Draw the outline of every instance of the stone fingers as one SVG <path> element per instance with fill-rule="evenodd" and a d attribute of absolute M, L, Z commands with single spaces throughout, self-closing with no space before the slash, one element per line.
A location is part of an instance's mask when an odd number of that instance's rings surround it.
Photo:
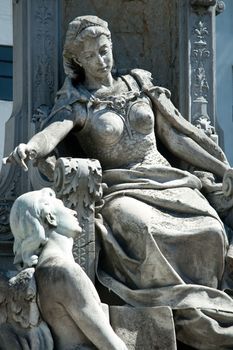
<path fill-rule="evenodd" d="M 28 148 L 26 144 L 21 144 L 15 148 L 13 152 L 11 152 L 9 156 L 3 159 L 3 164 L 10 163 L 15 164 L 19 164 L 26 172 L 28 169 L 28 168 L 25 162 L 25 161 L 28 157 L 29 152 Z"/>

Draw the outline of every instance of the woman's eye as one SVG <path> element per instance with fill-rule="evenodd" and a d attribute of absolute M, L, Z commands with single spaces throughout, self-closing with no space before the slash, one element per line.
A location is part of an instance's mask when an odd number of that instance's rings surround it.
<path fill-rule="evenodd" d="M 104 55 L 108 53 L 108 49 L 105 49 L 101 51 L 100 54 L 103 55 Z"/>
<path fill-rule="evenodd" d="M 84 59 L 88 60 L 93 58 L 94 56 L 94 54 L 87 54 L 89 55 L 85 55 L 84 58 Z"/>

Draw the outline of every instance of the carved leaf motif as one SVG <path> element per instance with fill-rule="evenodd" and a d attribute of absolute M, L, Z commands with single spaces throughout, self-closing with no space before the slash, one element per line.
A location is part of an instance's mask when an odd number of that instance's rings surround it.
<path fill-rule="evenodd" d="M 205 71 L 203 67 L 200 67 L 196 69 L 196 79 L 198 83 L 201 83 L 202 81 L 205 77 Z"/>
<path fill-rule="evenodd" d="M 53 9 L 56 7 L 56 1 L 38 0 L 34 17 L 33 19 L 36 25 L 32 27 L 35 32 L 32 36 L 36 38 L 32 44 L 32 58 L 34 63 L 32 81 L 33 90 L 32 107 L 33 112 L 43 102 L 49 105 L 53 103 L 56 88 L 55 79 L 56 74 L 53 60 L 56 56 L 56 50 L 54 36 L 54 24 L 56 20 L 56 16 Z M 33 49 L 36 45 L 35 51 Z M 47 94 L 44 92 L 47 91 Z"/>
<path fill-rule="evenodd" d="M 202 55 L 205 59 L 206 58 L 210 57 L 210 51 L 205 49 L 204 49 L 202 53 Z"/>
<path fill-rule="evenodd" d="M 68 199 L 69 204 L 70 203 L 69 205 L 70 207 L 75 209 L 77 207 L 78 201 L 78 197 L 76 192 L 72 192 L 74 193 L 70 193 L 67 199 Z"/>
<path fill-rule="evenodd" d="M 204 38 L 209 34 L 208 29 L 204 22 L 199 18 L 197 22 L 196 21 L 196 26 L 193 31 L 193 33 L 196 39 L 194 40 L 192 50 L 192 54 L 194 66 L 192 70 L 193 72 L 193 78 L 195 83 L 193 85 L 193 89 L 192 93 L 195 98 L 207 98 L 209 87 L 206 76 L 205 65 L 205 60 L 210 57 L 210 51 L 207 47 L 207 42 Z"/>
<path fill-rule="evenodd" d="M 36 19 L 39 23 L 40 25 L 44 26 L 48 24 L 48 22 L 52 20 L 52 14 L 49 10 L 48 6 L 46 6 L 46 2 L 44 0 L 35 15 Z"/>
<path fill-rule="evenodd" d="M 94 279 L 93 261 L 95 248 L 93 243 L 94 241 L 94 208 L 95 200 L 98 200 L 102 194 L 102 187 L 101 183 L 102 177 L 102 172 L 99 162 L 95 160 L 85 159 L 59 158 L 56 164 L 55 173 L 54 189 L 67 207 L 77 210 L 79 222 L 83 230 L 77 239 L 75 239 L 73 249 L 73 255 L 75 260 L 84 270 L 88 274 L 90 278 Z"/>
<path fill-rule="evenodd" d="M 76 174 L 78 170 L 78 168 L 77 164 L 74 164 L 74 162 L 70 162 L 66 164 L 66 173 L 68 176 L 72 176 Z"/>
<path fill-rule="evenodd" d="M 207 27 L 205 27 L 204 23 L 201 21 L 199 21 L 198 26 L 199 27 L 195 29 L 195 33 L 199 36 L 203 37 L 204 35 L 208 35 L 208 32 Z"/>
<path fill-rule="evenodd" d="M 73 171 L 70 175 L 69 178 L 70 181 L 67 183 L 65 185 L 63 192 L 64 195 L 69 194 L 69 195 L 73 193 L 74 191 L 75 193 L 77 189 L 79 184 L 78 177 Z M 72 173 L 73 176 L 71 176 Z"/>
<path fill-rule="evenodd" d="M 193 51 L 193 55 L 196 59 L 198 56 L 199 51 L 196 49 L 194 49 Z"/>
<path fill-rule="evenodd" d="M 100 198 L 102 195 L 102 184 L 101 186 L 102 173 L 101 168 L 96 166 L 96 163 L 95 165 L 91 164 L 89 164 L 89 174 L 88 183 L 89 193 L 94 195 L 96 198 Z"/>

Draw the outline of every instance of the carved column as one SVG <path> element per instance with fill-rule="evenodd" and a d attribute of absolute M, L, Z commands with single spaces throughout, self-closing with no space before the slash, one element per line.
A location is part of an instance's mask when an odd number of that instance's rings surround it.
<path fill-rule="evenodd" d="M 215 19 L 216 11 L 221 11 L 223 6 L 222 1 L 210 0 L 191 0 L 187 1 L 181 0 L 180 3 L 180 78 L 180 108 L 183 115 L 196 126 L 201 129 L 214 140 L 218 143 L 218 137 L 215 131 Z"/>
<path fill-rule="evenodd" d="M 74 158 L 59 158 L 56 164 L 54 178 L 54 188 L 58 197 L 62 199 L 65 205 L 70 208 L 76 210 L 79 222 L 83 232 L 74 240 L 73 253 L 75 261 L 82 267 L 94 284 L 95 278 L 95 203 L 102 205 L 101 201 L 102 193 L 102 186 L 101 182 L 102 178 L 102 170 L 98 160 Z"/>
<path fill-rule="evenodd" d="M 35 133 L 36 125 L 33 121 L 33 116 L 37 108 L 43 104 L 50 106 L 53 104 L 54 97 L 59 85 L 59 74 L 60 68 L 58 64 L 61 53 L 60 26 L 60 0 L 13 0 L 13 41 L 14 45 L 13 82 L 13 110 L 12 115 L 6 124 L 4 156 L 8 155 L 20 142 L 26 142 Z M 39 187 L 36 173 L 30 168 L 29 174 L 32 178 L 19 167 L 11 165 L 7 165 L 2 167 L 0 178 L 0 261 L 6 261 L 8 256 L 12 255 L 12 237 L 9 226 L 9 214 L 10 208 L 14 199 L 21 194 L 34 188 Z"/>

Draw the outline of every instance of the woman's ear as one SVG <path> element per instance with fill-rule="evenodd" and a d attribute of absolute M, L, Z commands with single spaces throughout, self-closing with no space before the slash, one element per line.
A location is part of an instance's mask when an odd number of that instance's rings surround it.
<path fill-rule="evenodd" d="M 40 213 L 40 217 L 43 223 L 47 224 L 48 226 L 57 227 L 57 224 L 56 215 L 52 213 L 51 207 L 52 206 L 47 203 L 44 203 L 41 209 Z"/>
<path fill-rule="evenodd" d="M 48 213 L 45 217 L 44 219 L 46 223 L 53 227 L 57 227 L 57 221 L 55 215 L 51 213 Z"/>
<path fill-rule="evenodd" d="M 81 67 L 82 67 L 82 65 L 78 59 L 74 57 L 73 56 L 73 61 Z"/>

